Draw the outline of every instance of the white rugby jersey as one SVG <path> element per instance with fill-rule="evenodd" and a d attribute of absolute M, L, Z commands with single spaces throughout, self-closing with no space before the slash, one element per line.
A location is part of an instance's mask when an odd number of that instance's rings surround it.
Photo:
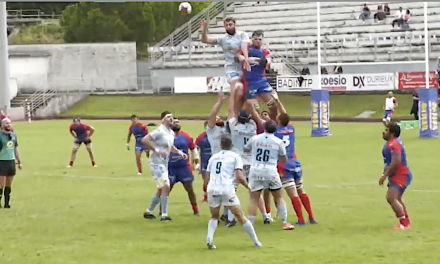
<path fill-rule="evenodd" d="M 228 121 L 231 132 L 231 136 L 233 145 L 233 150 L 242 157 L 243 165 L 251 165 L 251 157 L 250 153 L 245 153 L 243 150 L 245 146 L 250 139 L 252 137 L 256 135 L 257 127 L 256 123 L 252 119 L 248 123 L 242 124 L 238 122 L 237 118 L 233 117 Z"/>
<path fill-rule="evenodd" d="M 395 97 L 388 98 L 388 96 L 385 101 L 385 110 L 392 110 L 394 109 L 396 100 Z"/>
<path fill-rule="evenodd" d="M 210 143 L 212 155 L 216 154 L 217 153 L 221 150 L 220 142 L 220 138 L 226 131 L 225 127 L 213 126 L 215 127 L 211 128 L 208 126 L 206 128 L 206 132 L 209 143 Z"/>
<path fill-rule="evenodd" d="M 175 134 L 173 130 L 167 128 L 163 125 L 161 125 L 148 135 L 146 136 L 151 136 L 154 147 L 161 151 L 166 151 L 166 154 L 160 155 L 151 150 L 149 161 L 150 163 L 158 165 L 168 165 L 169 156 L 170 156 L 171 147 L 173 147 Z"/>
<path fill-rule="evenodd" d="M 235 193 L 235 170 L 243 170 L 243 164 L 240 156 L 234 152 L 229 150 L 222 150 L 210 158 L 208 163 L 207 170 L 210 174 L 210 179 L 207 188 L 207 192 L 216 195 L 224 195 L 228 194 Z"/>
<path fill-rule="evenodd" d="M 245 147 L 247 149 L 251 149 L 251 167 L 264 165 L 265 166 L 273 166 L 276 168 L 278 161 L 279 156 L 286 156 L 286 149 L 284 144 L 282 140 L 277 137 L 273 134 L 265 133 L 258 135 L 251 138 Z"/>
<path fill-rule="evenodd" d="M 217 45 L 221 47 L 222 48 L 225 55 L 225 68 L 236 68 L 240 69 L 239 64 L 235 59 L 236 56 L 241 48 L 242 43 L 245 42 L 250 42 L 249 35 L 245 32 L 240 31 L 236 31 L 236 33 L 232 36 L 228 34 L 227 33 L 220 37 L 215 37 Z"/>

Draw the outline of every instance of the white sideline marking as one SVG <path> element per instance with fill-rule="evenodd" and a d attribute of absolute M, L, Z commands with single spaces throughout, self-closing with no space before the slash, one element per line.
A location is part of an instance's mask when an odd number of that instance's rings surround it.
<path fill-rule="evenodd" d="M 143 181 L 154 181 L 149 174 L 134 177 L 130 176 L 124 177 L 115 177 L 99 176 L 95 176 L 68 174 L 61 174 L 57 175 L 53 174 L 35 173 L 31 174 L 35 176 L 56 177 L 76 178 L 81 179 L 93 179 L 110 180 L 114 180 Z M 315 188 L 328 189 L 346 189 L 359 187 L 372 186 L 377 185 L 377 182 L 363 182 L 365 183 L 351 184 L 347 184 L 325 185 L 308 185 Z M 440 190 L 428 190 L 418 189 L 412 190 L 408 190 L 412 192 L 437 193 L 440 193 Z"/>

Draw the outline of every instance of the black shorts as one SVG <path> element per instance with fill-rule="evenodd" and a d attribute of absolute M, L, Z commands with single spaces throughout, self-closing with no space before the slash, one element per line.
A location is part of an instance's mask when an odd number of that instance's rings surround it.
<path fill-rule="evenodd" d="M 15 160 L 0 160 L 0 176 L 4 176 L 11 177 L 16 175 L 16 167 Z"/>
<path fill-rule="evenodd" d="M 74 140 L 74 144 L 76 144 L 80 145 L 84 143 L 86 145 L 87 145 L 91 143 L 92 143 L 91 139 L 80 140 L 76 139 Z"/>

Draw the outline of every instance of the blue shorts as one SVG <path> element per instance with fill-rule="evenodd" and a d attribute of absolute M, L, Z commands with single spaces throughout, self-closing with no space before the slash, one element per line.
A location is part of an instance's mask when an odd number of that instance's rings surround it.
<path fill-rule="evenodd" d="M 384 119 L 391 118 L 392 114 L 392 110 L 385 110 L 384 115 L 383 119 L 384 117 Z"/>
<path fill-rule="evenodd" d="M 272 93 L 273 89 L 272 88 L 266 79 L 246 83 L 245 88 L 245 93 L 244 98 L 247 99 L 254 99 L 264 93 Z"/>
<path fill-rule="evenodd" d="M 141 143 L 136 143 L 135 148 L 135 152 L 141 152 L 148 151 L 148 148 L 144 145 Z"/>
<path fill-rule="evenodd" d="M 290 159 L 284 164 L 285 174 L 284 172 L 285 176 L 281 179 L 286 180 L 290 180 L 301 181 L 302 179 L 302 169 L 301 164 L 298 160 L 294 159 Z"/>
<path fill-rule="evenodd" d="M 207 163 L 205 164 L 202 163 L 201 166 L 201 172 L 202 176 L 204 176 L 207 170 L 207 169 L 208 164 Z"/>
<path fill-rule="evenodd" d="M 170 182 L 170 184 L 172 187 L 175 183 L 180 182 L 183 184 L 187 183 L 188 182 L 192 182 L 194 181 L 194 177 L 190 167 L 181 167 L 173 168 L 169 167 L 168 169 Z"/>
<path fill-rule="evenodd" d="M 408 174 L 406 179 L 405 184 L 402 185 L 394 182 L 390 180 L 388 182 L 388 188 L 393 188 L 397 189 L 400 194 L 402 194 L 406 191 L 407 187 L 411 184 L 412 178 L 412 174 Z"/>

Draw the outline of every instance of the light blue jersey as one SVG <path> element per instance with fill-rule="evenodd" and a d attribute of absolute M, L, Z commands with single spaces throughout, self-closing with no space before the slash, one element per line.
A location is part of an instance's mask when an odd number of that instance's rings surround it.
<path fill-rule="evenodd" d="M 233 35 L 226 34 L 221 37 L 216 37 L 216 42 L 223 50 L 225 54 L 225 68 L 227 81 L 230 83 L 233 79 L 234 80 L 241 78 L 242 74 L 242 70 L 235 58 L 238 52 L 241 48 L 241 44 L 244 42 L 250 42 L 249 37 L 247 33 L 238 31 Z"/>

